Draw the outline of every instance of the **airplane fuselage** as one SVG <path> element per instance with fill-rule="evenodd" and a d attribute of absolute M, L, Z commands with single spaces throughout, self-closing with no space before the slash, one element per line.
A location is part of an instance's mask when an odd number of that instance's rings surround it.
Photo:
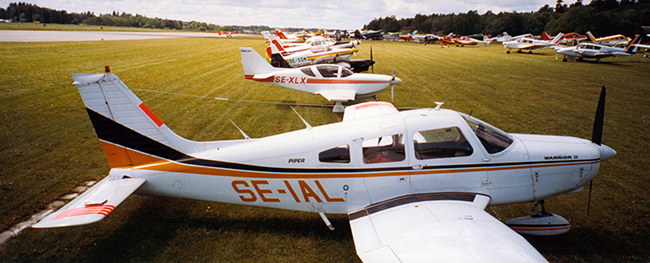
<path fill-rule="evenodd" d="M 185 161 L 162 160 L 145 166 L 113 169 L 110 175 L 143 178 L 147 181 L 136 193 L 185 198 L 304 211 L 331 213 L 349 213 L 390 198 L 412 194 L 443 192 L 468 192 L 485 194 L 491 197 L 490 205 L 496 205 L 541 200 L 578 189 L 595 176 L 602 157 L 598 146 L 589 141 L 571 137 L 513 134 L 503 138 L 485 135 L 484 123 L 450 110 L 424 109 L 326 125 L 258 139 L 249 140 L 194 154 Z M 474 124 L 483 128 L 472 129 L 469 123 Z"/>

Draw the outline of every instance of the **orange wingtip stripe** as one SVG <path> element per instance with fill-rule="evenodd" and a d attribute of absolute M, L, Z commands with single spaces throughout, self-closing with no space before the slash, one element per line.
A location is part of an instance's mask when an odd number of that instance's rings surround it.
<path fill-rule="evenodd" d="M 141 103 L 139 106 L 152 121 L 159 127 L 161 127 L 164 123 L 143 103 Z"/>
<path fill-rule="evenodd" d="M 92 205 L 94 206 L 89 206 L 72 209 L 64 211 L 53 219 L 53 220 L 71 217 L 85 215 L 93 215 L 97 214 L 105 217 L 107 215 L 116 207 L 112 205 Z"/>

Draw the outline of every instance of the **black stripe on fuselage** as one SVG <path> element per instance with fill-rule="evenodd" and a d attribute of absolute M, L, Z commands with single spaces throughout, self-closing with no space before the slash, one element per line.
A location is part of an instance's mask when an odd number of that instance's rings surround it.
<path fill-rule="evenodd" d="M 342 169 L 326 168 L 283 168 L 249 165 L 201 159 L 190 156 L 141 134 L 106 117 L 92 110 L 86 109 L 99 139 L 114 144 L 160 158 L 184 164 L 215 168 L 254 171 L 258 172 L 291 173 L 331 174 L 340 173 L 380 172 L 393 171 L 406 171 L 413 170 L 412 166 L 372 168 L 346 168 Z M 461 169 L 486 169 L 511 166 L 524 166 L 536 165 L 565 164 L 591 162 L 596 162 L 600 159 L 593 159 L 589 160 L 563 160 L 532 162 L 527 162 L 507 163 L 446 165 L 428 166 L 422 167 L 422 170 Z"/>

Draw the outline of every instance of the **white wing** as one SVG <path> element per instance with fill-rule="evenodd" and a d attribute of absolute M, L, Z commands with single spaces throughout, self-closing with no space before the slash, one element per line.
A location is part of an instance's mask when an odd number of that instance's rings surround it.
<path fill-rule="evenodd" d="M 441 194 L 425 194 L 405 196 L 370 206 L 363 210 L 349 214 L 350 223 L 357 253 L 364 262 L 532 262 L 548 262 L 524 238 L 484 211 L 485 206 L 489 203 L 490 198 L 481 194 L 458 193 L 445 193 Z"/>
<path fill-rule="evenodd" d="M 332 101 L 350 102 L 355 100 L 356 95 L 356 91 L 352 90 L 347 90 L 334 89 L 330 90 L 327 90 L 319 92 L 316 92 L 326 98 L 327 100 Z"/>

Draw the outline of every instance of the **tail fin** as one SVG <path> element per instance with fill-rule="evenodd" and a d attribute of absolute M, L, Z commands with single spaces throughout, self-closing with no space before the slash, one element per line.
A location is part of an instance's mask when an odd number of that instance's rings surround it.
<path fill-rule="evenodd" d="M 625 53 L 627 53 L 631 54 L 636 53 L 638 48 L 636 45 L 640 43 L 643 37 L 643 35 L 641 35 L 637 34 L 633 40 L 628 43 L 624 50 Z"/>
<path fill-rule="evenodd" d="M 564 35 L 564 34 L 560 32 L 560 33 L 557 34 L 553 40 L 551 40 L 550 44 L 553 45 L 554 45 L 558 44 L 560 40 L 561 40 Z"/>
<path fill-rule="evenodd" d="M 542 39 L 546 41 L 552 40 L 551 39 L 551 37 L 545 32 L 547 31 L 544 31 L 540 34 L 542 35 Z"/>
<path fill-rule="evenodd" d="M 590 40 L 590 41 L 594 42 L 598 42 L 598 41 L 593 35 L 590 31 L 586 31 L 588 32 L 586 33 Z"/>
<path fill-rule="evenodd" d="M 247 47 L 241 47 L 240 51 L 242 59 L 241 62 L 243 66 L 244 70 L 245 77 L 248 79 L 252 79 L 256 75 L 267 74 L 272 73 L 275 69 L 261 56 L 257 52 L 251 48 Z"/>
<path fill-rule="evenodd" d="M 276 52 L 277 49 L 277 53 L 286 54 L 287 52 L 277 39 L 272 39 L 271 41 L 271 45 L 272 51 Z"/>
<path fill-rule="evenodd" d="M 159 161 L 159 157 L 170 159 L 182 158 L 185 154 L 205 150 L 205 143 L 190 141 L 181 137 L 173 132 L 116 76 L 108 71 L 104 74 L 72 74 L 74 84 L 78 89 L 85 105 L 90 118 L 111 167 L 125 167 L 142 165 Z"/>
<path fill-rule="evenodd" d="M 284 34 L 283 30 L 277 29 L 276 28 L 275 34 L 276 32 L 276 36 L 280 39 L 288 39 L 286 35 Z"/>

